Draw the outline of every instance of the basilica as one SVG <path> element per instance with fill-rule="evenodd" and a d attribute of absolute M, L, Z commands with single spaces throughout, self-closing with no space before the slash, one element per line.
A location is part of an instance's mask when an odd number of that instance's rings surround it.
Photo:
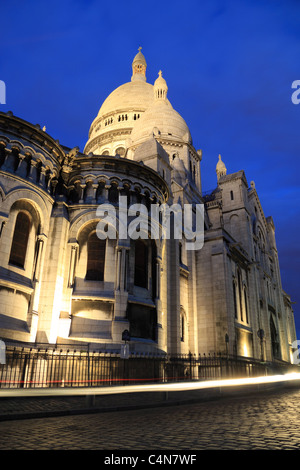
<path fill-rule="evenodd" d="M 296 339 L 291 298 L 282 288 L 273 218 L 265 216 L 253 180 L 249 184 L 242 168 L 229 175 L 221 156 L 216 156 L 216 188 L 209 193 L 203 193 L 201 178 L 202 150 L 195 150 L 188 125 L 168 100 L 168 85 L 160 70 L 153 85 L 146 81 L 147 64 L 140 48 L 132 63 L 132 74 L 127 83 L 121 85 L 105 99 L 90 127 L 86 144 L 82 152 L 75 146 L 69 149 L 47 133 L 46 129 L 28 122 L 10 112 L 0 114 L 0 337 L 5 343 L 33 345 L 90 345 L 103 351 L 119 351 L 126 337 L 131 353 L 203 354 L 224 353 L 267 361 L 292 361 L 292 344 Z M 204 243 L 199 249 L 188 250 L 186 237 L 152 238 L 145 228 L 141 228 L 141 237 L 111 237 L 99 234 L 99 207 L 108 204 L 115 208 L 117 217 L 121 218 L 119 207 L 120 196 L 125 196 L 128 205 L 140 204 L 149 209 L 154 205 L 202 205 L 204 209 Z M 106 218 L 104 232 L 109 229 L 110 221 Z"/>

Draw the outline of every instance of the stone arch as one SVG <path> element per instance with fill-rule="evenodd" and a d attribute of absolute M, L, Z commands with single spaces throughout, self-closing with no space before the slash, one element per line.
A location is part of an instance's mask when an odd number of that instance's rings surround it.
<path fill-rule="evenodd" d="M 16 140 L 11 140 L 7 143 L 6 147 L 8 150 L 12 150 L 15 149 L 19 151 L 20 152 L 24 149 L 24 145 L 20 141 Z"/>
<path fill-rule="evenodd" d="M 98 226 L 99 220 L 92 216 L 93 214 L 89 213 L 79 219 L 76 225 L 77 230 L 76 237 L 76 241 L 78 244 L 78 260 L 76 268 L 76 282 L 83 283 L 80 288 L 85 289 L 85 282 L 96 281 L 111 281 L 114 276 L 114 268 L 115 264 L 113 260 L 115 255 L 115 249 L 117 241 L 115 239 L 105 238 L 101 239 L 99 236 L 99 231 Z M 93 251 L 95 248 L 101 258 L 97 260 Z M 111 264 L 106 265 L 105 259 L 110 259 Z M 75 242 L 73 238 L 71 242 Z M 97 275 L 93 271 L 97 271 Z"/>
<path fill-rule="evenodd" d="M 36 160 L 40 160 L 43 165 L 49 164 L 48 163 L 48 162 L 44 154 L 40 152 L 36 152 L 35 151 L 34 156 Z"/>
<path fill-rule="evenodd" d="M 108 176 L 104 174 L 99 174 L 101 175 L 97 175 L 97 181 L 98 183 L 102 183 L 102 182 L 106 184 L 109 184 L 109 178 Z"/>
<path fill-rule="evenodd" d="M 38 192 L 28 188 L 15 188 L 8 192 L 5 199 L 2 209 L 3 212 L 9 213 L 14 203 L 18 201 L 26 201 L 33 206 L 36 212 L 39 216 L 40 222 L 40 230 L 42 234 L 48 232 L 50 219 L 50 211 L 52 207 L 49 206 L 44 199 Z"/>
<path fill-rule="evenodd" d="M 125 152 L 126 152 L 125 146 L 119 145 L 114 149 L 114 154 L 123 157 L 125 156 Z"/>
<path fill-rule="evenodd" d="M 9 144 L 10 140 L 7 136 L 1 135 L 0 136 L 0 145 L 4 146 L 5 147 Z"/>
<path fill-rule="evenodd" d="M 36 206 L 32 204 L 31 200 L 25 199 L 18 199 L 12 204 L 10 209 L 10 213 L 13 211 L 21 211 L 25 212 L 30 213 L 30 214 L 37 229 L 40 229 L 41 225 L 41 218 L 40 213 Z"/>
<path fill-rule="evenodd" d="M 77 217 L 71 222 L 69 230 L 69 237 L 68 242 L 71 243 L 77 241 L 81 231 L 84 230 L 87 225 L 91 224 L 95 224 L 95 226 L 99 223 L 100 219 L 97 215 L 96 210 L 92 210 L 90 211 L 86 211 L 77 215 Z M 117 234 L 115 235 L 118 235 L 118 231 Z"/>
<path fill-rule="evenodd" d="M 9 245 L 5 243 L 1 245 L 1 256 L 4 264 L 11 271 L 20 273 L 19 269 L 22 269 L 22 275 L 31 279 L 33 275 L 33 270 L 36 260 L 36 250 L 38 237 L 44 233 L 41 230 L 41 212 L 31 200 L 23 199 L 16 199 L 11 205 L 9 210 L 8 219 L 5 225 L 6 237 L 9 241 Z"/>
<path fill-rule="evenodd" d="M 31 226 L 32 224 L 32 219 L 31 214 L 27 211 L 22 209 L 17 212 L 16 217 L 11 245 L 10 250 L 9 260 L 9 264 L 19 267 L 23 269 L 25 264 L 26 257 Z"/>

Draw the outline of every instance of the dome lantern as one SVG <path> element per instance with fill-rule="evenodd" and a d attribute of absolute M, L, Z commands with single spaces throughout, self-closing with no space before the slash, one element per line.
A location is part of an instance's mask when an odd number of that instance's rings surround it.
<path fill-rule="evenodd" d="M 132 74 L 131 81 L 140 80 L 146 81 L 146 72 L 147 64 L 144 56 L 141 52 L 142 47 L 138 48 L 139 52 L 136 55 L 132 63 Z"/>

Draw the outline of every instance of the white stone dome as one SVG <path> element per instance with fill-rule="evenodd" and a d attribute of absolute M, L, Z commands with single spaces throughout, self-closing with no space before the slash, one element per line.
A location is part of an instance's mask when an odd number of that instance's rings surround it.
<path fill-rule="evenodd" d="M 123 147 L 124 153 L 126 148 L 126 142 L 130 135 L 133 128 L 144 112 L 154 102 L 154 86 L 146 82 L 146 61 L 139 47 L 139 51 L 132 62 L 132 74 L 131 81 L 123 84 L 110 93 L 101 106 L 99 111 L 90 128 L 89 134 L 89 138 L 84 150 L 85 153 L 108 153 L 113 155 L 115 150 L 119 147 Z"/>
<path fill-rule="evenodd" d="M 132 130 L 131 137 L 131 141 L 133 146 L 148 138 L 154 133 L 158 137 L 166 137 L 169 139 L 183 141 L 187 143 L 191 143 L 191 137 L 189 129 L 185 121 L 169 102 L 165 102 L 155 101 L 143 114 Z"/>
<path fill-rule="evenodd" d="M 132 63 L 132 74 L 131 81 L 124 84 L 115 89 L 104 101 L 90 128 L 89 137 L 83 153 L 107 154 L 111 155 L 118 154 L 124 156 L 131 142 L 140 142 L 146 139 L 152 134 L 153 128 L 157 128 L 159 133 L 172 139 L 191 143 L 191 138 L 189 130 L 183 118 L 173 108 L 167 97 L 167 85 L 160 70 L 159 75 L 153 86 L 146 81 L 146 62 L 140 48 Z"/>
<path fill-rule="evenodd" d="M 162 76 L 162 72 L 160 70 L 159 76 L 156 80 L 153 87 L 154 98 L 151 105 L 143 114 L 132 130 L 131 137 L 131 141 L 133 146 L 148 138 L 154 133 L 172 140 L 177 140 L 191 143 L 191 137 L 189 129 L 185 121 L 173 107 L 167 98 L 167 92 L 168 88 L 165 80 Z"/>
<path fill-rule="evenodd" d="M 131 133 L 132 129 L 142 114 L 153 102 L 154 97 L 153 85 L 141 80 L 135 80 L 121 85 L 110 94 L 103 103 L 98 113 L 91 126 L 89 134 L 89 139 L 85 147 L 85 153 L 96 152 L 100 152 L 108 146 L 109 150 L 109 154 L 113 154 L 113 149 L 119 145 L 125 148 L 125 143 Z M 110 137 L 115 133 L 115 138 Z"/>
<path fill-rule="evenodd" d="M 154 98 L 153 91 L 153 85 L 150 84 L 144 81 L 136 80 L 124 84 L 115 89 L 104 101 L 100 109 L 97 117 L 103 117 L 107 115 L 114 114 L 115 112 L 122 111 L 138 110 L 143 111 L 149 107 L 152 103 Z"/>

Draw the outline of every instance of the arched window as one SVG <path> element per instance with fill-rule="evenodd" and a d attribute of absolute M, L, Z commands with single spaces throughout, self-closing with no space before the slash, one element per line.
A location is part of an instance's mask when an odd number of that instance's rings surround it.
<path fill-rule="evenodd" d="M 179 263 L 181 266 L 182 262 L 182 244 L 183 243 L 179 242 Z"/>
<path fill-rule="evenodd" d="M 137 240 L 135 244 L 135 263 L 134 282 L 135 286 L 146 288 L 148 287 L 148 249 L 145 243 L 141 240 Z"/>
<path fill-rule="evenodd" d="M 233 279 L 232 287 L 233 285 L 233 289 L 234 305 L 234 312 L 236 320 L 238 318 L 237 309 L 237 303 L 236 288 L 236 284 L 234 280 Z"/>
<path fill-rule="evenodd" d="M 29 215 L 24 212 L 19 212 L 16 219 L 15 227 L 14 232 L 9 261 L 9 263 L 14 265 L 20 267 L 24 268 L 25 261 L 28 243 L 31 221 Z"/>
<path fill-rule="evenodd" d="M 99 281 L 104 281 L 105 254 L 106 244 L 106 240 L 99 239 L 95 230 L 89 234 L 87 245 L 88 256 L 87 259 L 87 265 L 86 280 Z"/>
<path fill-rule="evenodd" d="M 185 320 L 184 315 L 182 312 L 180 315 L 180 332 L 181 342 L 184 342 L 185 338 Z"/>
<path fill-rule="evenodd" d="M 241 321 L 244 321 L 243 314 L 243 309 L 242 292 L 242 280 L 240 271 L 238 271 L 238 287 L 239 297 L 240 311 Z"/>
<path fill-rule="evenodd" d="M 115 155 L 117 155 L 121 156 L 121 157 L 125 155 L 125 148 L 123 147 L 118 147 L 115 151 Z"/>
<path fill-rule="evenodd" d="M 245 309 L 246 323 L 249 323 L 248 312 L 247 294 L 247 291 L 245 286 L 244 289 L 244 303 Z"/>
<path fill-rule="evenodd" d="M 118 201 L 119 195 L 118 188 L 116 183 L 112 183 L 108 193 L 108 198 L 109 202 L 113 203 L 117 203 Z"/>

